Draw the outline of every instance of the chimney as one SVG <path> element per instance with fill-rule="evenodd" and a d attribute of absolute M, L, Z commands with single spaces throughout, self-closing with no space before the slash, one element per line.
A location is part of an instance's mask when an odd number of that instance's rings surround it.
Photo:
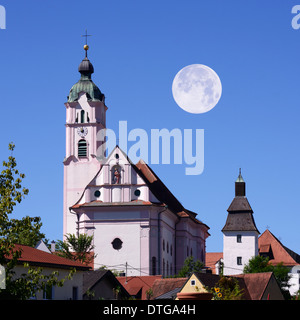
<path fill-rule="evenodd" d="M 51 252 L 54 253 L 55 251 L 55 244 L 56 244 L 54 240 L 51 242 Z"/>

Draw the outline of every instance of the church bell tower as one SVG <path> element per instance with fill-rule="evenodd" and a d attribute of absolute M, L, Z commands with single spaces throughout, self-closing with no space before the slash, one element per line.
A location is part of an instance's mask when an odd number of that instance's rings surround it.
<path fill-rule="evenodd" d="M 259 232 L 255 224 L 253 216 L 253 211 L 246 196 L 246 185 L 240 170 L 239 175 L 235 183 L 235 196 L 228 209 L 228 214 L 226 222 L 222 230 L 223 234 L 223 255 L 224 265 L 223 274 L 227 275 L 242 274 L 244 266 L 253 257 L 258 255 L 258 238 Z"/>
<path fill-rule="evenodd" d="M 64 193 L 63 226 L 63 234 L 72 233 L 76 234 L 76 229 L 77 219 L 76 214 L 71 212 L 70 207 L 78 201 L 83 192 L 86 185 L 90 182 L 100 169 L 100 161 L 103 154 L 99 154 L 100 147 L 102 143 L 99 138 L 99 131 L 106 128 L 106 114 L 107 108 L 105 104 L 105 96 L 95 84 L 91 77 L 94 72 L 94 68 L 88 57 L 87 53 L 89 48 L 87 44 L 84 47 L 85 53 L 85 57 L 80 64 L 78 70 L 81 76 L 79 80 L 71 89 L 66 104 L 66 153 L 64 161 Z"/>

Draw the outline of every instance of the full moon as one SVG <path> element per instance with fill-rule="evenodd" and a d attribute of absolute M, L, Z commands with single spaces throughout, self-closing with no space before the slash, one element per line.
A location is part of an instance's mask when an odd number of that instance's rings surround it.
<path fill-rule="evenodd" d="M 190 113 L 196 114 L 208 112 L 209 111 L 216 106 L 221 96 L 222 90 L 221 82 L 216 72 L 207 66 L 200 64 L 193 64 L 185 67 L 177 73 L 173 81 L 172 88 L 173 98 L 180 108 Z"/>

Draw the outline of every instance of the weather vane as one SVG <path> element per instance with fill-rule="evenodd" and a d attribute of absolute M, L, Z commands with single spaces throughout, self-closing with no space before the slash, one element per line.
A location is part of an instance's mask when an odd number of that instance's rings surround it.
<path fill-rule="evenodd" d="M 81 36 L 86 38 L 86 44 L 84 45 L 84 49 L 86 52 L 86 58 L 87 56 L 87 52 L 89 49 L 89 47 L 87 43 L 87 40 L 89 36 L 91 36 L 93 35 L 89 35 L 87 32 L 87 28 L 86 31 L 85 35 L 83 35 Z"/>

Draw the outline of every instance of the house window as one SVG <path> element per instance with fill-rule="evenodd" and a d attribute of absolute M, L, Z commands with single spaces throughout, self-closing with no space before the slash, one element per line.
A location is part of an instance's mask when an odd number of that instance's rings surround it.
<path fill-rule="evenodd" d="M 72 300 L 78 300 L 78 287 L 73 287 L 72 290 Z"/>
<path fill-rule="evenodd" d="M 196 281 L 195 280 L 191 280 L 191 285 L 194 286 L 196 285 Z"/>
<path fill-rule="evenodd" d="M 242 257 L 237 257 L 237 265 L 242 265 Z"/>
<path fill-rule="evenodd" d="M 242 235 L 238 234 L 237 237 L 237 243 L 241 243 L 242 241 Z"/>
<path fill-rule="evenodd" d="M 87 155 L 87 144 L 85 140 L 84 139 L 80 139 L 82 140 L 79 140 L 78 145 L 78 157 L 86 157 Z"/>
<path fill-rule="evenodd" d="M 51 285 L 45 284 L 43 291 L 43 299 L 46 300 L 52 300 L 53 298 L 53 286 Z"/>
<path fill-rule="evenodd" d="M 152 275 L 156 275 L 156 257 L 152 257 Z"/>

